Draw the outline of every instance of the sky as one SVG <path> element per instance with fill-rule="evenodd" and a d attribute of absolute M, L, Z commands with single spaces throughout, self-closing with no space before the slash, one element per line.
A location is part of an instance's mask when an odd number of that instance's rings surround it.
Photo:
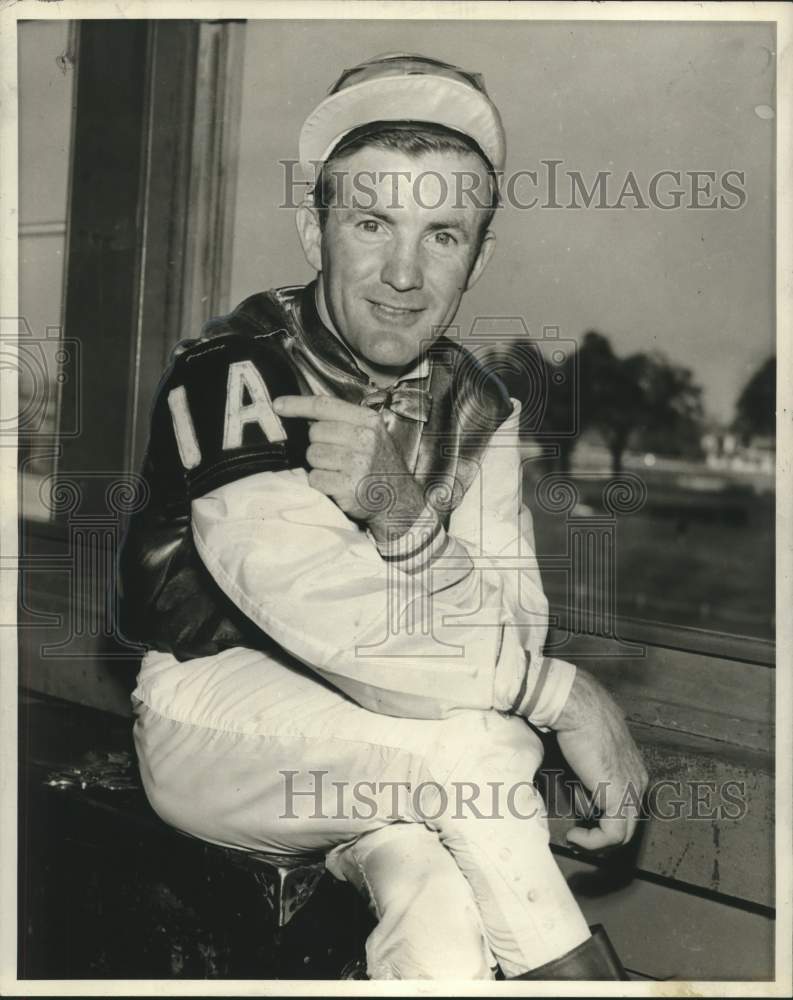
<path fill-rule="evenodd" d="M 578 340 L 591 328 L 608 336 L 618 354 L 657 349 L 691 369 L 704 390 L 705 412 L 721 421 L 730 421 L 738 394 L 748 378 L 774 350 L 774 28 L 767 24 L 551 22 L 260 21 L 247 24 L 231 297 L 233 304 L 254 291 L 312 278 L 298 245 L 292 211 L 281 208 L 284 158 L 296 158 L 299 127 L 343 69 L 383 52 L 414 51 L 481 72 L 504 121 L 508 141 L 507 173 L 530 169 L 545 177 L 544 161 L 560 160 L 560 203 L 570 203 L 566 171 L 579 171 L 590 188 L 599 171 L 611 171 L 607 202 L 613 204 L 629 171 L 647 202 L 651 177 L 664 169 L 685 172 L 716 171 L 715 194 L 737 202 L 720 180 L 728 170 L 744 172 L 731 180 L 743 193 L 740 208 L 692 208 L 690 190 L 679 210 L 640 209 L 627 197 L 623 208 L 503 209 L 496 215 L 497 252 L 485 276 L 466 297 L 456 319 L 463 342 L 476 317 L 522 317 L 533 337 L 541 337 L 543 327 L 558 327 L 561 338 Z M 518 197 L 527 200 L 532 192 L 519 186 Z M 665 178 L 659 190 L 666 192 L 673 182 Z"/>

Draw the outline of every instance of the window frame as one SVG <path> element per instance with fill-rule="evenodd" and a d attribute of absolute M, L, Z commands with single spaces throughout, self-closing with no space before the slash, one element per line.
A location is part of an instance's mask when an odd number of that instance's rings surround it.
<path fill-rule="evenodd" d="M 65 420 L 81 419 L 79 435 L 45 443 L 58 453 L 54 483 L 79 498 L 78 506 L 57 507 L 49 521 L 20 517 L 18 535 L 20 681 L 23 687 L 117 711 L 129 711 L 118 669 L 105 661 L 126 661 L 133 669 L 140 652 L 124 643 L 115 632 L 114 599 L 109 607 L 100 582 L 79 577 L 101 564 L 104 585 L 111 589 L 113 552 L 91 553 L 92 545 L 118 547 L 126 516 L 109 506 L 106 491 L 113 481 L 135 482 L 147 440 L 150 406 L 172 347 L 185 336 L 195 335 L 203 319 L 228 307 L 236 148 L 244 32 L 241 22 L 83 19 L 75 22 L 77 52 L 62 335 L 81 338 L 82 379 L 66 383 L 59 405 Z M 224 175 L 224 182 L 200 191 L 201 211 L 196 210 L 197 188 L 209 169 Z M 89 537 L 90 529 L 108 527 L 104 542 Z"/>
<path fill-rule="evenodd" d="M 237 142 L 241 106 L 243 22 L 154 21 L 122 22 L 79 21 L 72 178 L 67 236 L 69 243 L 64 330 L 69 337 L 90 321 L 106 333 L 92 340 L 85 375 L 100 382 L 109 369 L 121 373 L 116 383 L 125 385 L 124 406 L 110 406 L 92 392 L 83 393 L 84 417 L 94 432 L 60 444 L 58 476 L 78 478 L 85 465 L 109 472 L 139 470 L 147 436 L 149 410 L 171 348 L 185 336 L 194 335 L 204 320 L 227 310 L 234 212 Z M 673 654 L 695 653 L 716 665 L 726 662 L 771 667 L 775 658 L 774 641 L 642 619 L 617 616 L 613 635 L 584 636 L 614 656 L 613 638 Z M 62 549 L 67 539 L 66 518 L 57 516 L 50 522 L 23 522 L 19 550 L 23 567 Z M 117 179 L 97 196 L 96 163 L 107 169 L 101 152 L 115 143 L 128 159 L 122 187 Z M 105 297 L 99 310 L 90 283 L 102 279 L 105 264 L 95 252 L 97 244 L 121 255 L 115 266 L 116 297 Z M 555 634 L 562 632 L 570 615 L 567 607 L 552 605 Z M 80 402 L 70 387 L 61 402 L 72 415 Z M 107 114 L 110 97 L 124 104 L 124 113 Z M 113 90 L 121 75 L 128 80 L 127 90 Z M 105 418 L 110 409 L 116 412 L 110 434 Z M 103 131 L 91 125 L 101 115 Z"/>

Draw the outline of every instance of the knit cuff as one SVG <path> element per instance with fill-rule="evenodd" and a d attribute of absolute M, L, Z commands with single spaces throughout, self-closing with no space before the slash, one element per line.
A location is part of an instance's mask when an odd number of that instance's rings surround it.
<path fill-rule="evenodd" d="M 404 535 L 386 542 L 380 542 L 369 533 L 384 561 L 412 577 L 423 575 L 422 584 L 431 595 L 439 594 L 466 581 L 475 582 L 474 566 L 466 547 L 455 538 L 447 533 L 434 508 L 427 506 Z"/>
<path fill-rule="evenodd" d="M 542 730 L 553 728 L 564 708 L 575 680 L 576 666 L 566 661 L 554 658 L 527 654 L 527 666 L 512 707 L 513 713 L 520 715 Z"/>

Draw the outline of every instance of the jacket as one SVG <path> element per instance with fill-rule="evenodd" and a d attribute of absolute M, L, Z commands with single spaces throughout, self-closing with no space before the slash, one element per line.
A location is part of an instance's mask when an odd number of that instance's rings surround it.
<path fill-rule="evenodd" d="M 271 400 L 283 394 L 312 394 L 320 377 L 324 390 L 352 402 L 362 402 L 370 385 L 346 346 L 322 324 L 316 311 L 314 284 L 275 289 L 249 297 L 228 315 L 209 321 L 199 339 L 180 343 L 160 384 L 153 409 L 149 442 L 142 473 L 150 491 L 147 505 L 131 517 L 119 559 L 120 628 L 128 639 L 184 660 L 213 655 L 235 645 L 265 650 L 272 642 L 219 588 L 197 553 L 191 530 L 190 503 L 233 480 L 257 473 L 306 467 L 307 421 L 278 419 L 269 407 Z M 419 439 L 412 472 L 445 524 L 473 479 L 491 436 L 511 412 L 510 400 L 500 380 L 451 339 L 441 336 L 428 349 L 429 373 L 425 381 L 432 403 L 427 421 L 414 433 Z"/>

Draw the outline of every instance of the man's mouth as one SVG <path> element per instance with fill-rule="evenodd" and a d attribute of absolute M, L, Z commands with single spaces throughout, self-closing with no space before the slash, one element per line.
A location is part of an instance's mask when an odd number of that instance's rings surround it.
<path fill-rule="evenodd" d="M 424 311 L 424 307 L 413 307 L 397 306 L 376 300 L 368 300 L 376 313 L 386 318 L 397 319 L 405 319 L 414 318 Z"/>

